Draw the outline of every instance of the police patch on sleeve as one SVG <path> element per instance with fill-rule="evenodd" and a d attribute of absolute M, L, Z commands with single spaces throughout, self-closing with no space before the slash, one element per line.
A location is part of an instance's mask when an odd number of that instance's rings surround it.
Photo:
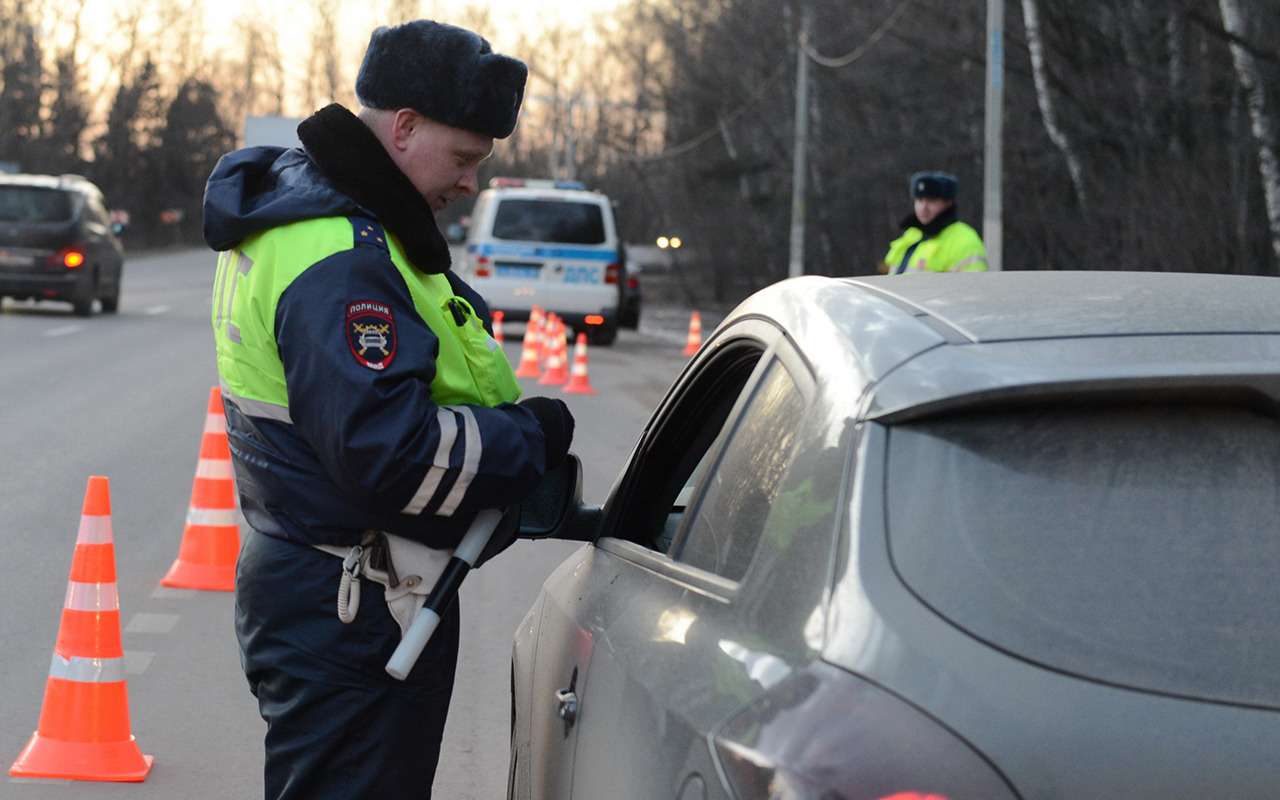
<path fill-rule="evenodd" d="M 390 307 L 384 303 L 373 301 L 358 301 L 347 305 L 345 319 L 346 337 L 352 354 L 358 363 L 372 370 L 381 371 L 390 365 L 396 353 L 397 339 L 393 315 Z"/>

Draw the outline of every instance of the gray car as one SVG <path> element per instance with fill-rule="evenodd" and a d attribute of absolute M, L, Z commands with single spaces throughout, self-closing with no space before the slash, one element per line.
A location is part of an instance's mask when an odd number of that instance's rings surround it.
<path fill-rule="evenodd" d="M 1273 278 L 1181 274 L 1030 272 L 856 279 L 800 278 L 750 297 L 718 327 L 661 403 L 603 508 L 585 507 L 567 495 L 565 518 L 524 532 L 588 541 L 550 576 L 513 642 L 512 798 L 833 798 L 1276 798 L 1280 789 L 1280 281 Z"/>

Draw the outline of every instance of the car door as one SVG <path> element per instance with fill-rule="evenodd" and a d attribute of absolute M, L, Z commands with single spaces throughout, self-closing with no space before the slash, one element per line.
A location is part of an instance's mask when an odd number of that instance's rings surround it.
<path fill-rule="evenodd" d="M 591 663 L 604 628 L 605 616 L 614 610 L 612 581 L 616 578 L 615 557 L 605 549 L 590 544 L 571 556 L 545 581 L 536 622 L 537 636 L 527 705 L 529 718 L 518 727 L 528 729 L 527 747 L 517 746 L 513 776 L 513 797 L 549 800 L 562 800 L 571 796 L 576 754 Z M 677 493 L 683 502 L 690 494 L 682 485 L 667 486 L 663 477 L 679 471 L 688 476 L 733 413 L 739 398 L 778 331 L 756 320 L 730 331 L 690 365 L 649 423 L 636 452 L 649 454 L 632 461 L 646 464 L 621 481 L 629 485 L 627 510 L 611 503 L 619 515 L 629 520 L 642 511 L 646 520 L 624 526 L 645 544 L 635 546 L 639 553 L 649 553 L 665 529 L 668 546 L 681 515 L 672 508 Z M 664 508 L 643 502 L 644 495 L 669 493 Z M 677 453 L 667 442 L 680 441 L 689 447 L 689 453 Z M 606 701 L 600 706 L 607 715 L 614 703 Z"/>
<path fill-rule="evenodd" d="M 573 798 L 634 798 L 677 797 L 686 800 L 726 797 L 707 740 L 713 728 L 783 676 L 788 663 L 749 631 L 749 570 L 764 540 L 766 524 L 797 451 L 802 418 L 813 394 L 812 378 L 799 358 L 779 356 L 790 347 L 779 335 L 761 355 L 744 386 L 709 373 L 704 381 L 693 381 L 652 425 L 656 433 L 611 504 L 628 509 L 651 503 L 666 513 L 660 524 L 642 513 L 620 513 L 596 545 L 590 570 L 597 585 L 589 588 L 586 604 L 594 610 L 590 677 L 579 698 Z M 719 425 L 711 414 L 710 443 L 682 435 L 682 427 L 669 422 L 693 413 L 691 406 L 717 403 L 733 405 Z"/>

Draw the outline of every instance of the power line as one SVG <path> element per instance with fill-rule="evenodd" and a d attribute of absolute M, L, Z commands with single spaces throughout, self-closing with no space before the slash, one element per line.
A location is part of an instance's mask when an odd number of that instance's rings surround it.
<path fill-rule="evenodd" d="M 721 127 L 744 113 L 759 100 L 787 71 L 787 65 L 784 65 L 758 85 L 757 89 L 741 104 L 729 113 L 723 115 L 715 126 L 709 128 L 689 139 L 655 154 L 644 156 L 624 155 L 625 159 L 638 163 L 651 163 L 681 156 L 697 148 L 720 135 Z M 876 44 L 901 17 L 911 4 L 912 0 L 903 0 L 883 23 L 861 44 L 851 52 L 837 59 L 829 59 L 816 52 L 809 44 L 807 35 L 801 35 L 800 44 L 807 56 L 820 65 L 835 68 L 846 66 L 860 58 Z"/>
<path fill-rule="evenodd" d="M 863 57 L 896 23 L 905 12 L 911 4 L 912 0 L 903 0 L 883 23 L 860 45 L 845 55 L 835 58 L 826 57 L 817 52 L 809 43 L 807 35 L 801 35 L 800 45 L 811 60 L 822 66 L 835 69 L 845 67 Z"/>

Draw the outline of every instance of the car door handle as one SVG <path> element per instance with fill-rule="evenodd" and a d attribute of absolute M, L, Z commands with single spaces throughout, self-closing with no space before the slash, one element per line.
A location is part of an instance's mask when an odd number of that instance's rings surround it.
<path fill-rule="evenodd" d="M 557 712 L 558 716 L 566 723 L 566 727 L 571 726 L 575 722 L 578 711 L 578 698 L 575 692 L 571 689 L 564 689 L 556 692 Z"/>

